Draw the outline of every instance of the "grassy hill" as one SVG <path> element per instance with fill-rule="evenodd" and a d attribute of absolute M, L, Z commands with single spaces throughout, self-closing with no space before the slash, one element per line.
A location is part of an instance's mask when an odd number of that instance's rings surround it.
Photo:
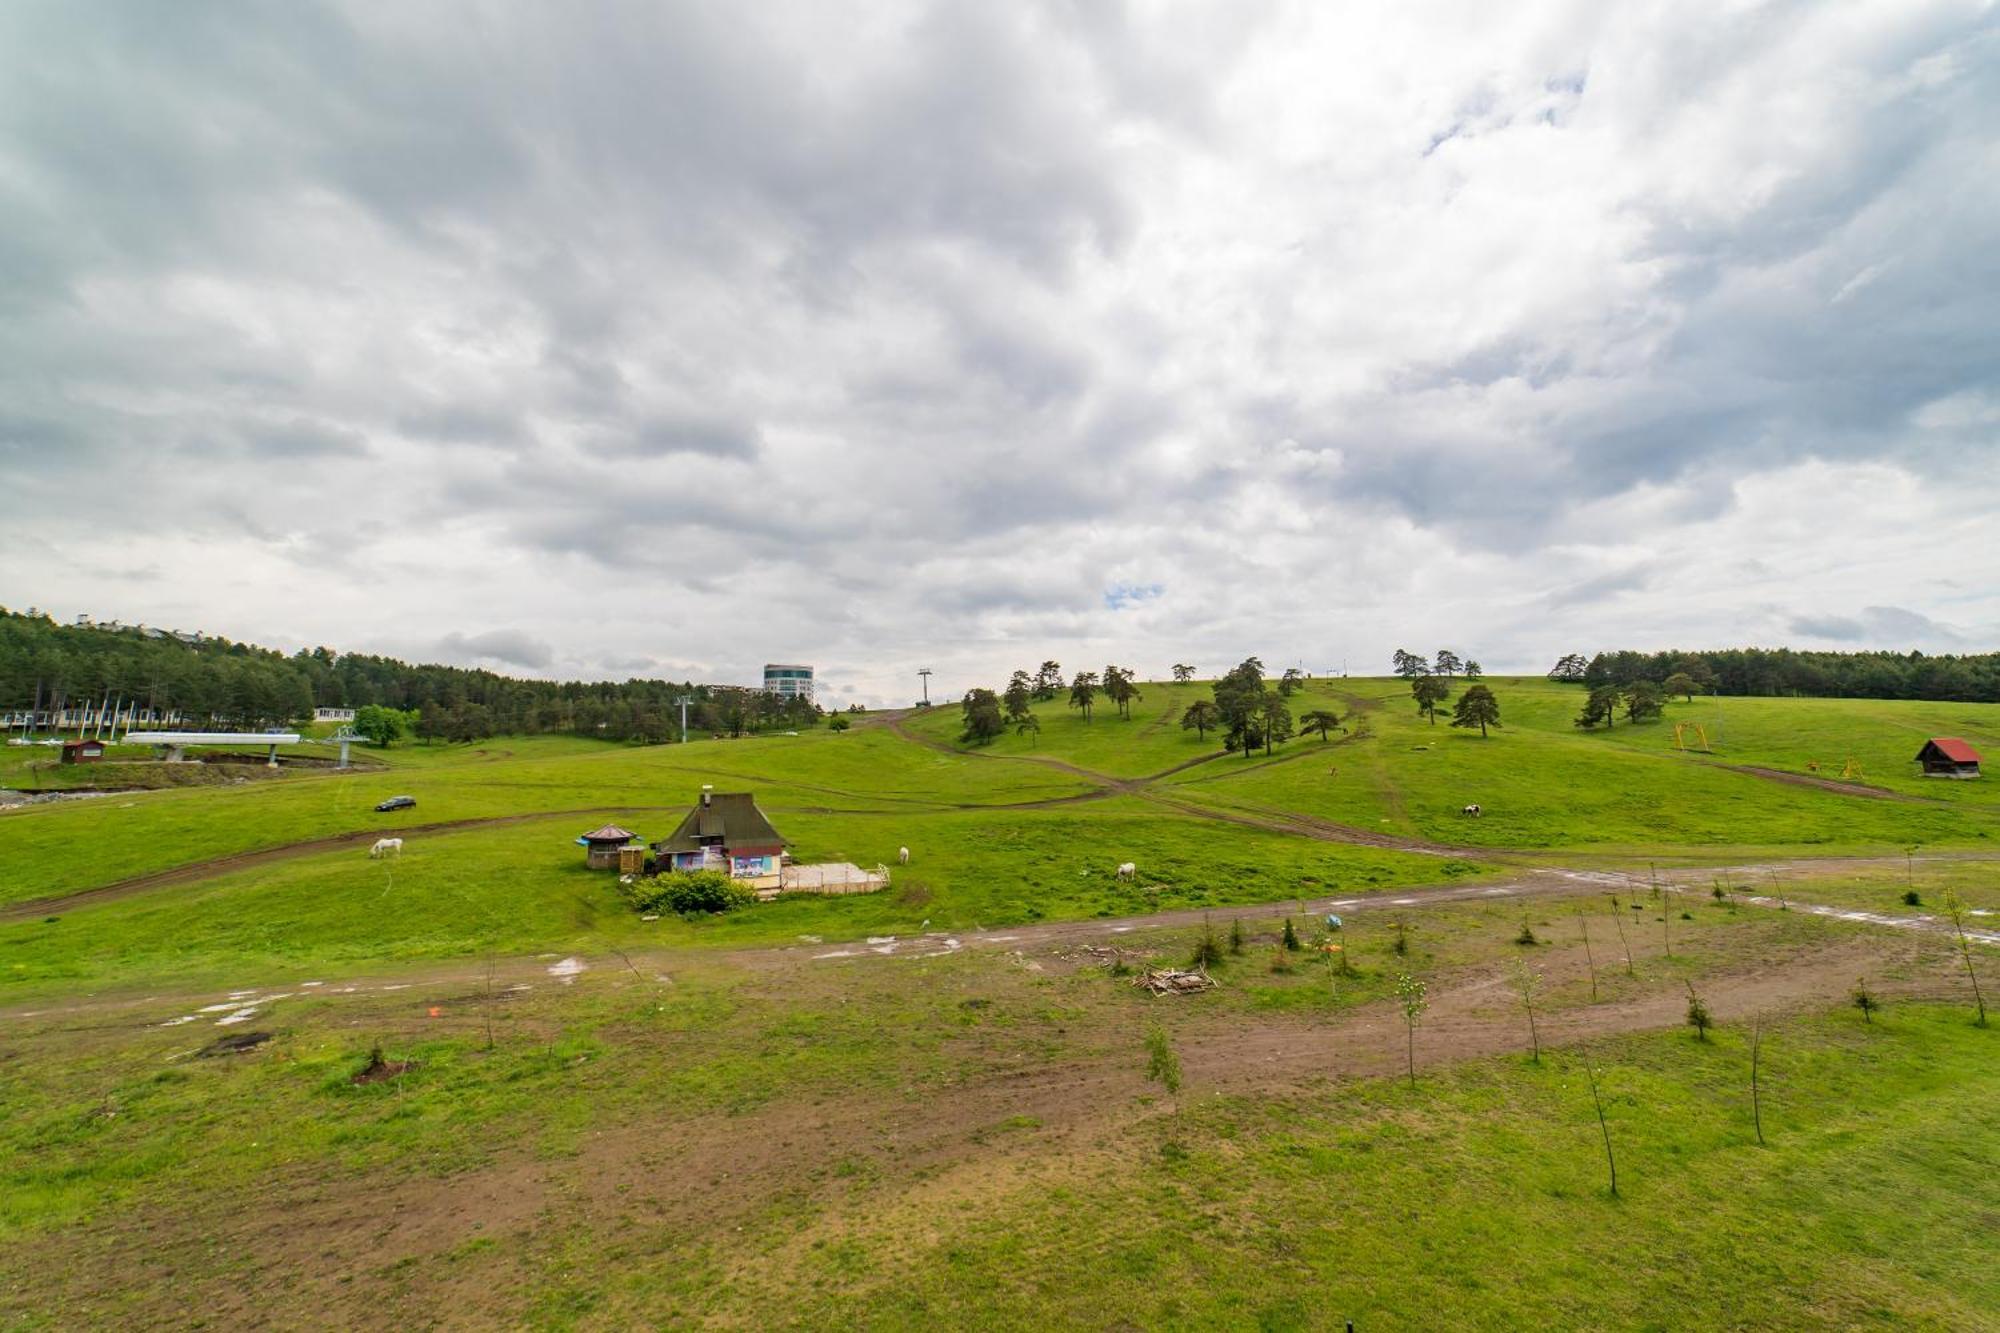
<path fill-rule="evenodd" d="M 60 1327 L 175 1321 L 193 1307 L 219 1323 L 601 1326 L 688 1322 L 949 1326 L 1658 1327 L 1663 1319 L 1745 1327 L 2000 1327 L 2000 1291 L 1982 1249 L 2000 1194 L 1986 1163 L 2000 1134 L 1995 1028 L 1972 1027 L 1973 990 L 2000 949 L 1957 942 L 1935 911 L 1950 888 L 1992 929 L 2000 787 L 1921 780 L 1906 761 L 1929 733 L 2000 748 L 1995 706 L 1742 699 L 1673 704 L 1664 723 L 1578 731 L 1573 688 L 1495 679 L 1504 725 L 1487 739 L 1418 717 L 1401 681 L 1313 681 L 1293 708 L 1337 707 L 1351 729 L 1245 758 L 1178 726 L 1206 685 L 1148 684 L 1129 721 L 1042 705 L 1040 732 L 966 749 L 954 709 L 867 718 L 852 731 L 648 747 L 546 737 L 388 750 L 359 772 L 125 794 L 0 813 L 0 1323 Z M 714 918 L 641 920 L 572 840 L 606 818 L 662 837 L 703 784 L 754 791 L 801 860 L 911 861 L 880 894 L 782 900 Z M 1206 935 L 1219 951 L 1210 993 L 1158 999 L 1127 984 L 1131 972 L 1187 961 Z M 1151 1029 L 1180 1057 L 1179 1093 L 1145 1077 Z M 1428 986 L 1428 1008 L 1406 1029 L 1395 989 L 1405 974 Z M 1672 721 L 1705 720 L 1714 753 L 1676 750 Z M 1701 1040 L 1681 1020 L 1695 992 L 1721 1025 Z M 369 861 L 369 839 L 403 833 L 401 860 Z M 1889 1006 L 1871 1021 L 1850 1003 L 1859 983 Z M 1753 1037 L 1762 1080 L 1754 1120 L 1746 1086 Z M 1513 981 L 1537 980 L 1533 1034 Z M 1826 784 L 1853 757 L 1865 788 Z M 390 794 L 416 795 L 416 810 L 375 814 Z M 1615 1149 L 1621 1189 L 1609 1193 L 1603 1136 Z"/>

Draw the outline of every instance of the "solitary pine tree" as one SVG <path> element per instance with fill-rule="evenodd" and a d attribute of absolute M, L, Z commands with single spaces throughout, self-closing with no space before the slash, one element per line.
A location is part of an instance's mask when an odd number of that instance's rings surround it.
<path fill-rule="evenodd" d="M 1271 753 L 1274 741 L 1283 741 L 1293 736 L 1293 720 L 1288 706 L 1279 691 L 1270 691 L 1264 697 L 1257 713 L 1266 753 Z"/>
<path fill-rule="evenodd" d="M 1585 729 L 1592 729 L 1601 722 L 1608 727 L 1615 726 L 1615 715 L 1624 695 L 1616 685 L 1602 685 L 1591 690 L 1579 715 L 1575 720 L 1575 725 Z"/>
<path fill-rule="evenodd" d="M 1300 716 L 1298 723 L 1301 730 L 1307 732 L 1318 731 L 1323 741 L 1327 740 L 1332 729 L 1346 730 L 1337 712 L 1325 709 L 1314 709 Z"/>
<path fill-rule="evenodd" d="M 1411 680 L 1411 691 L 1420 712 L 1434 725 L 1436 706 L 1450 696 L 1450 686 L 1438 676 L 1426 674 Z"/>
<path fill-rule="evenodd" d="M 1090 721 L 1095 698 L 1099 691 L 1099 685 L 1096 673 L 1085 671 L 1078 673 L 1072 684 L 1069 702 L 1069 707 L 1081 709 L 1086 722 Z"/>
<path fill-rule="evenodd" d="M 1030 714 L 1030 707 L 1034 697 L 1034 681 L 1026 671 L 1016 671 L 1012 676 L 1002 696 L 1002 700 L 1008 722 L 1017 724 Z"/>
<path fill-rule="evenodd" d="M 1501 726 L 1497 700 L 1490 688 L 1482 684 L 1475 684 L 1468 687 L 1455 705 L 1452 726 L 1462 728 L 1478 727 L 1483 738 L 1487 736 L 1487 726 Z"/>
<path fill-rule="evenodd" d="M 966 692 L 962 702 L 964 724 L 961 739 L 974 744 L 986 744 L 1003 732 L 1007 726 L 998 696 L 990 689 L 975 688 Z"/>
<path fill-rule="evenodd" d="M 1198 734 L 1198 739 L 1205 739 L 1206 730 L 1215 728 L 1221 719 L 1215 703 L 1205 700 L 1197 700 L 1187 706 L 1182 715 L 1180 726 L 1184 729 L 1196 729 Z"/>
<path fill-rule="evenodd" d="M 1637 681 L 1628 687 L 1625 695 L 1626 713 L 1628 720 L 1636 723 L 1660 717 L 1663 711 L 1664 702 L 1659 686 L 1650 681 Z"/>
<path fill-rule="evenodd" d="M 1045 701 L 1055 698 L 1063 686 L 1064 680 L 1061 666 L 1056 660 L 1046 660 L 1039 668 L 1035 678 L 1035 692 L 1037 697 Z"/>
<path fill-rule="evenodd" d="M 1393 672 L 1400 677 L 1411 679 L 1430 673 L 1431 668 L 1427 659 L 1399 648 L 1392 655 Z"/>

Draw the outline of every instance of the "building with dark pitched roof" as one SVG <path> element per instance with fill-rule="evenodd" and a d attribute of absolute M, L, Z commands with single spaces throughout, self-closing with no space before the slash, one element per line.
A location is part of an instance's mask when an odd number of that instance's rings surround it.
<path fill-rule="evenodd" d="M 716 870 L 760 888 L 779 886 L 786 844 L 749 793 L 717 793 L 705 784 L 700 799 L 669 837 L 653 845 L 660 869 L 677 871 Z"/>
<path fill-rule="evenodd" d="M 587 865 L 593 869 L 621 869 L 621 851 L 640 836 L 611 823 L 579 836 L 585 846 Z"/>
<path fill-rule="evenodd" d="M 1922 767 L 1924 776 L 1954 778 L 1980 778 L 1980 755 L 1963 739 L 1951 737 L 1935 737 L 1927 740 L 1915 758 Z"/>

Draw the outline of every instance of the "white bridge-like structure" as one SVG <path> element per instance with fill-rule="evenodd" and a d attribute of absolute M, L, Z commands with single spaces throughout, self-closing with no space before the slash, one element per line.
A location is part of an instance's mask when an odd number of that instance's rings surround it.
<path fill-rule="evenodd" d="M 301 736 L 297 733 L 262 732 L 244 733 L 181 731 L 154 731 L 150 732 L 127 732 L 122 743 L 155 746 L 163 759 L 169 762 L 185 761 L 185 749 L 189 746 L 249 746 L 266 748 L 268 765 L 276 767 L 279 747 L 300 744 Z"/>

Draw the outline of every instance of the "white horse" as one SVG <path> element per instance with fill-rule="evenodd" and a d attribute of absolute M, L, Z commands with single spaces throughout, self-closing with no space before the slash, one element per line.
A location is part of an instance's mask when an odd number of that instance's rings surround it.
<path fill-rule="evenodd" d="M 1136 875 L 1136 864 L 1128 861 L 1120 864 L 1116 870 L 1116 877 L 1120 879 L 1133 879 Z"/>
<path fill-rule="evenodd" d="M 380 859 L 392 856 L 399 858 L 403 847 L 403 838 L 381 838 L 374 843 L 369 852 L 370 859 Z"/>
<path fill-rule="evenodd" d="M 901 846 L 898 851 L 898 861 L 900 865 L 905 865 L 909 864 L 911 855 L 910 850 L 907 846 Z"/>
<path fill-rule="evenodd" d="M 1477 804 L 1469 804 L 1464 806 L 1461 813 L 1466 817 L 1480 817 L 1482 814 L 1481 806 Z"/>

